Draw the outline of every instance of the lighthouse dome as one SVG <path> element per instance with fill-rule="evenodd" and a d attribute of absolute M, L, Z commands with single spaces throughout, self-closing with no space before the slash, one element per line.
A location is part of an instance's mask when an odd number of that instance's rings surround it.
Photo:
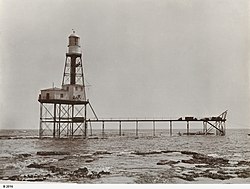
<path fill-rule="evenodd" d="M 74 37 L 79 38 L 79 36 L 75 34 L 75 31 L 73 31 L 72 35 L 71 33 L 69 37 Z"/>

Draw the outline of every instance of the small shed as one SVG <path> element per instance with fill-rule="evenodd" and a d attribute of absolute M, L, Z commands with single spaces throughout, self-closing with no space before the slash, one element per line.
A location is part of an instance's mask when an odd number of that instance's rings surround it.
<path fill-rule="evenodd" d="M 69 98 L 68 91 L 66 90 L 54 87 L 55 88 L 52 88 L 41 90 L 41 94 L 40 99 L 45 100 L 68 100 Z"/>

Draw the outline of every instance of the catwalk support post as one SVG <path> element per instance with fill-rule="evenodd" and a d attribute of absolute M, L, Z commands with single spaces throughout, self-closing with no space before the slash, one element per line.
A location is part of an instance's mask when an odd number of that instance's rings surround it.
<path fill-rule="evenodd" d="M 121 124 L 122 124 L 120 120 L 119 125 L 119 136 L 123 135 L 122 134 L 122 130 L 121 132 L 122 126 Z"/>
<path fill-rule="evenodd" d="M 170 136 L 172 136 L 172 121 L 170 121 Z"/>
<path fill-rule="evenodd" d="M 189 121 L 187 121 L 187 135 L 189 135 Z"/>
<path fill-rule="evenodd" d="M 155 121 L 153 121 L 153 137 L 155 137 Z"/>
<path fill-rule="evenodd" d="M 104 120 L 102 123 L 102 137 L 104 140 L 105 130 L 104 132 L 105 127 L 104 124 Z"/>
<path fill-rule="evenodd" d="M 138 137 L 138 121 L 136 121 L 136 137 Z"/>

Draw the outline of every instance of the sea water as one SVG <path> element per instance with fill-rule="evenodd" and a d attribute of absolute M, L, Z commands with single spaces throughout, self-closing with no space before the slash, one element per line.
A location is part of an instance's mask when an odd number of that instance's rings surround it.
<path fill-rule="evenodd" d="M 250 183 L 250 177 L 243 178 L 236 175 L 235 172 L 241 170 L 248 171 L 250 167 L 246 165 L 240 166 L 236 166 L 239 161 L 250 161 L 250 136 L 247 135 L 248 130 L 232 130 L 228 129 L 225 136 L 208 135 L 180 136 L 174 130 L 174 135 L 170 136 L 166 130 L 157 130 L 155 137 L 151 129 L 140 130 L 138 138 L 133 130 L 124 130 L 122 136 L 118 136 L 118 130 L 105 130 L 105 139 L 102 138 L 102 132 L 99 130 L 93 130 L 94 139 L 82 140 L 84 139 L 38 139 L 38 130 L 0 130 L 0 180 L 4 180 L 13 175 L 45 175 L 49 171 L 41 169 L 28 168 L 27 166 L 33 163 L 42 164 L 46 163 L 71 170 L 75 170 L 81 167 L 85 167 L 90 171 L 104 171 L 110 173 L 103 175 L 99 178 L 88 179 L 84 178 L 70 179 L 66 176 L 54 175 L 46 179 L 46 182 L 65 182 L 88 183 L 118 183 L 122 184 L 135 183 L 234 183 Z M 219 167 L 203 168 L 198 168 L 193 164 L 182 163 L 182 160 L 187 160 L 192 157 L 186 154 L 182 154 L 181 151 L 186 151 L 195 152 L 217 158 L 229 159 L 230 166 L 223 169 Z M 204 171 L 215 173 L 220 170 L 227 171 L 234 177 L 226 180 L 203 177 L 198 177 L 191 181 L 185 180 L 178 176 L 188 174 L 192 172 L 198 173 Z M 40 151 L 52 151 L 67 152 L 71 155 L 40 156 L 36 153 Z M 161 160 L 173 161 L 180 162 L 173 165 L 156 165 Z M 138 155 L 134 152 L 153 152 L 160 152 L 144 155 Z M 159 153 L 162 151 L 175 151 L 171 153 Z M 106 153 L 96 155 L 92 155 L 101 151 Z M 86 156 L 90 155 L 90 160 L 86 161 Z M 28 154 L 27 157 L 19 156 L 22 154 Z"/>

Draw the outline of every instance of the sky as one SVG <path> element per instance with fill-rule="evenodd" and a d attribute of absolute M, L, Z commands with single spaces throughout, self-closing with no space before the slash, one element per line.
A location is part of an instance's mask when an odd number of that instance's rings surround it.
<path fill-rule="evenodd" d="M 85 77 L 88 85 L 86 90 L 87 95 L 99 118 L 155 117 L 206 116 L 216 116 L 228 109 L 227 129 L 250 128 L 250 6 L 250 0 L 102 0 L 0 0 L 0 129 L 11 129 L 25 128 L 30 129 L 39 129 L 39 104 L 37 100 L 41 89 L 50 88 L 54 82 L 55 87 L 60 87 L 67 48 L 68 37 L 74 29 L 81 39 Z"/>

